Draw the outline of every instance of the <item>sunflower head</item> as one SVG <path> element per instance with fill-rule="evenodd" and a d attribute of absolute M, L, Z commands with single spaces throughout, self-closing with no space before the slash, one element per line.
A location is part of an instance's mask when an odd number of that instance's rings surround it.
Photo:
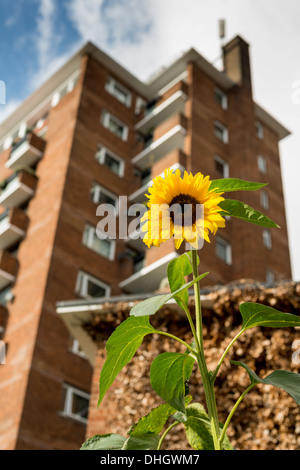
<path fill-rule="evenodd" d="M 150 195 L 146 195 L 149 200 L 147 204 L 148 210 L 144 215 L 141 220 L 145 224 L 141 227 L 145 234 L 143 240 L 148 247 L 152 245 L 157 246 L 174 236 L 175 246 L 177 250 L 185 239 L 194 249 L 199 249 L 205 240 L 210 243 L 209 232 L 215 234 L 218 229 L 225 227 L 225 221 L 220 213 L 222 209 L 219 207 L 219 203 L 224 200 L 221 193 L 209 189 L 211 184 L 209 176 L 204 177 L 201 173 L 197 173 L 194 177 L 191 173 L 184 172 L 183 178 L 178 168 L 175 172 L 171 169 L 166 169 L 163 177 L 159 176 L 154 179 L 153 184 L 149 189 Z"/>

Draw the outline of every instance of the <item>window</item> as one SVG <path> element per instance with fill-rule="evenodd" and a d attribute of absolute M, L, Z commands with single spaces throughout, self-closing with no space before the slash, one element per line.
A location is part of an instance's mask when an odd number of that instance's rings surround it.
<path fill-rule="evenodd" d="M 79 81 L 80 74 L 79 73 L 70 81 L 69 86 L 69 90 L 72 91 L 77 85 Z"/>
<path fill-rule="evenodd" d="M 266 191 L 262 191 L 261 194 L 260 198 L 261 200 L 261 205 L 264 209 L 268 210 L 269 208 L 269 197 L 267 192 Z"/>
<path fill-rule="evenodd" d="M 231 244 L 223 239 L 217 236 L 216 241 L 216 253 L 217 257 L 224 261 L 226 264 L 231 265 L 232 263 L 232 255 Z"/>
<path fill-rule="evenodd" d="M 218 173 L 224 178 L 228 178 L 229 176 L 229 166 L 227 162 L 225 160 L 218 156 L 215 156 L 215 168 Z"/>
<path fill-rule="evenodd" d="M 128 107 L 130 107 L 131 103 L 131 93 L 124 87 L 114 79 L 110 77 L 109 77 L 107 81 L 105 86 L 105 90 L 112 95 L 122 103 Z"/>
<path fill-rule="evenodd" d="M 87 423 L 90 396 L 88 393 L 78 389 L 68 384 L 64 384 L 64 393 L 65 391 L 64 404 L 63 415 L 77 420 L 83 423 Z"/>
<path fill-rule="evenodd" d="M 79 79 L 80 72 L 78 70 L 76 73 L 65 82 L 64 82 L 58 90 L 53 94 L 52 100 L 51 104 L 54 108 L 66 94 L 70 93 L 77 84 Z"/>
<path fill-rule="evenodd" d="M 85 359 L 87 359 L 87 356 L 80 346 L 80 344 L 78 340 L 77 339 L 73 339 L 72 342 L 71 351 L 72 353 Z"/>
<path fill-rule="evenodd" d="M 140 97 L 137 97 L 136 100 L 135 109 L 135 113 L 136 115 L 141 114 L 139 113 L 143 110 L 142 109 L 146 107 L 146 101 Z"/>
<path fill-rule="evenodd" d="M 258 167 L 259 171 L 264 174 L 266 174 L 267 170 L 267 166 L 266 159 L 264 156 L 260 155 L 257 157 Z"/>
<path fill-rule="evenodd" d="M 228 108 L 228 102 L 227 95 L 222 91 L 218 88 L 215 88 L 215 92 L 214 90 L 215 96 L 215 100 L 220 106 L 223 110 L 227 110 Z"/>
<path fill-rule="evenodd" d="M 108 167 L 111 171 L 117 174 L 118 176 L 123 177 L 124 173 L 124 161 L 120 158 L 104 147 L 100 145 L 99 147 L 99 151 L 97 152 L 95 156 L 97 161 L 101 164 Z"/>
<path fill-rule="evenodd" d="M 96 183 L 95 182 L 92 186 L 91 193 L 91 197 L 93 202 L 97 204 L 109 204 L 113 206 L 117 209 L 118 209 L 118 199 L 116 195 L 105 189 L 103 187 Z"/>
<path fill-rule="evenodd" d="M 42 129 L 37 132 L 37 135 L 40 137 L 44 138 L 46 135 L 48 130 L 48 126 L 44 126 Z"/>
<path fill-rule="evenodd" d="M 270 230 L 266 229 L 263 232 L 263 242 L 265 247 L 270 250 L 271 248 L 272 250 L 272 238 Z"/>
<path fill-rule="evenodd" d="M 66 84 L 66 86 L 65 84 L 61 90 L 60 89 L 59 95 L 60 101 L 68 92 L 68 84 Z"/>
<path fill-rule="evenodd" d="M 275 281 L 275 276 L 274 272 L 268 269 L 266 273 L 266 283 L 270 285 L 273 285 Z"/>
<path fill-rule="evenodd" d="M 110 294 L 110 287 L 106 284 L 92 276 L 82 271 L 78 273 L 75 292 L 81 297 L 88 299 L 95 298 L 108 297 Z"/>
<path fill-rule="evenodd" d="M 264 128 L 262 124 L 258 121 L 257 121 L 255 125 L 256 129 L 256 136 L 259 138 L 257 139 L 263 140 L 264 138 Z"/>
<path fill-rule="evenodd" d="M 83 244 L 92 250 L 110 260 L 114 260 L 115 245 L 115 241 L 107 239 L 100 239 L 97 235 L 96 228 L 92 226 L 87 224 L 84 231 L 83 240 Z"/>
<path fill-rule="evenodd" d="M 101 118 L 101 122 L 104 127 L 109 130 L 124 141 L 126 141 L 128 137 L 128 127 L 117 118 L 106 111 L 105 110 L 102 114 Z"/>
<path fill-rule="evenodd" d="M 53 95 L 52 101 L 51 105 L 54 107 L 58 104 L 63 97 L 68 93 L 68 84 L 65 84 L 62 88 Z"/>
<path fill-rule="evenodd" d="M 226 143 L 228 143 L 229 139 L 228 130 L 223 124 L 218 121 L 215 121 L 215 136 L 223 142 Z"/>

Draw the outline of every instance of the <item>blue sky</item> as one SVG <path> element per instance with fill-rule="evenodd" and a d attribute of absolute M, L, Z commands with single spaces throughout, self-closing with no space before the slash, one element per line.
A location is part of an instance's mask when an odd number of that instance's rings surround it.
<path fill-rule="evenodd" d="M 0 104 L 0 123 L 25 98 L 69 58 L 77 49 L 90 40 L 141 79 L 145 80 L 158 69 L 168 64 L 192 46 L 212 62 L 220 55 L 220 44 L 217 27 L 219 18 L 225 18 L 227 23 L 227 40 L 240 33 L 250 44 L 251 50 L 254 99 L 291 130 L 293 134 L 280 144 L 284 185 L 294 274 L 294 278 L 300 280 L 300 223 L 296 217 L 300 212 L 300 200 L 298 194 L 298 183 L 300 171 L 300 93 L 295 97 L 295 90 L 300 89 L 300 30 L 299 26 L 300 8 L 299 0 L 102 0 L 2 0 L 0 4 L 0 77 L 6 84 L 7 101 L 5 105 Z"/>

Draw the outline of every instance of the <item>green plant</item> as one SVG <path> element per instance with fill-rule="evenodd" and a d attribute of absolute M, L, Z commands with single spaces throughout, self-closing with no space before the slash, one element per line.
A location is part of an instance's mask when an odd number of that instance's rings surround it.
<path fill-rule="evenodd" d="M 186 349 L 184 353 L 171 352 L 159 354 L 151 364 L 150 377 L 152 388 L 163 399 L 164 403 L 151 411 L 132 426 L 126 437 L 115 434 L 97 435 L 86 441 L 81 450 L 107 449 L 130 450 L 156 450 L 160 448 L 168 432 L 178 424 L 183 424 L 189 444 L 195 450 L 233 450 L 226 434 L 227 428 L 243 398 L 259 383 L 274 385 L 286 391 L 300 405 L 300 375 L 289 371 L 279 370 L 262 379 L 243 362 L 231 361 L 232 365 L 244 368 L 249 375 L 250 383 L 232 408 L 225 423 L 219 423 L 214 384 L 224 360 L 236 340 L 250 328 L 260 327 L 279 328 L 300 326 L 300 317 L 257 303 L 244 303 L 240 305 L 241 321 L 241 329 L 222 354 L 215 370 L 208 370 L 203 343 L 203 335 L 200 290 L 200 281 L 210 273 L 199 274 L 200 259 L 197 253 L 197 244 L 195 249 L 191 249 L 169 263 L 167 272 L 170 289 L 170 293 L 155 296 L 137 304 L 133 307 L 128 318 L 118 326 L 108 340 L 106 347 L 107 355 L 100 377 L 100 392 L 98 406 L 102 401 L 104 396 L 121 370 L 133 357 L 146 335 L 153 334 L 163 335 L 181 343 Z M 265 185 L 231 178 L 212 181 L 207 185 L 207 180 L 199 178 L 195 179 L 186 177 L 186 181 L 177 179 L 178 191 L 185 187 L 183 195 L 186 201 L 188 191 L 194 198 L 195 192 L 187 183 L 196 185 L 203 203 L 207 201 L 211 210 L 214 201 L 213 209 L 210 213 L 204 211 L 204 219 L 211 221 L 211 231 L 215 233 L 218 228 L 224 226 L 220 218 L 229 215 L 263 227 L 276 228 L 277 224 L 258 211 L 239 201 L 221 198 L 222 192 L 239 191 L 253 191 L 259 189 Z M 172 299 L 176 301 L 180 308 L 184 311 L 194 339 L 189 345 L 182 339 L 164 331 L 153 328 L 149 320 L 161 307 Z M 195 403 L 188 393 L 186 385 L 193 372 L 195 362 L 198 365 L 206 400 L 206 409 L 201 403 Z M 146 244 L 159 244 L 166 240 L 161 231 L 159 232 L 158 243 L 148 234 L 151 227 L 147 226 Z M 193 287 L 195 302 L 195 318 L 192 318 L 189 308 L 189 289 Z M 155 187 L 151 194 L 163 198 L 164 183 L 159 180 L 159 190 Z M 187 232 L 182 232 L 180 240 L 188 239 Z M 174 200 L 174 194 L 170 196 L 168 188 L 164 196 Z M 200 236 L 204 239 L 204 231 L 198 225 Z M 171 417 L 173 423 L 165 427 Z M 217 221 L 218 227 L 214 227 L 212 221 Z M 192 275 L 192 280 L 187 283 L 186 279 Z M 201 181 L 207 190 L 201 189 Z M 153 202 L 150 196 L 149 209 Z M 174 226 L 172 237 L 177 232 Z M 193 237 L 192 242 L 198 244 Z"/>

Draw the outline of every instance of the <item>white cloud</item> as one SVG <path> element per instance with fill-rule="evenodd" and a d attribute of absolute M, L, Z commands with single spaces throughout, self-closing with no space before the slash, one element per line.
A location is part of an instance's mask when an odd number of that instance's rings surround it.
<path fill-rule="evenodd" d="M 149 24 L 149 20 L 148 16 L 150 11 L 149 4 L 142 0 L 115 0 L 111 3 L 104 0 L 70 0 L 67 6 L 68 13 L 71 20 L 84 41 L 92 40 L 106 47 L 109 43 L 113 48 L 115 43 L 122 42 L 124 46 L 129 43 L 142 40 Z"/>
<path fill-rule="evenodd" d="M 58 0 L 39 0 L 39 6 L 36 24 L 36 30 L 33 36 L 33 41 L 35 45 L 37 53 L 37 68 L 31 76 L 29 81 L 30 81 L 31 92 L 32 91 L 37 88 L 62 66 L 79 46 L 79 44 L 74 44 L 72 48 L 67 52 L 63 54 L 58 53 L 60 42 L 63 38 L 58 33 L 56 26 L 56 17 L 58 13 Z"/>
<path fill-rule="evenodd" d="M 88 41 L 88 40 L 100 42 L 106 42 L 107 38 L 107 28 L 102 17 L 102 8 L 105 0 L 73 0 L 68 3 L 67 8 L 70 18 L 81 37 L 83 41 Z"/>
<path fill-rule="evenodd" d="M 80 35 L 83 42 L 90 41 L 94 42 L 99 48 L 106 52 L 119 61 L 138 76 L 149 72 L 153 70 L 153 60 L 156 53 L 153 49 L 154 44 L 151 45 L 151 41 L 155 36 L 151 30 L 154 19 L 155 12 L 152 10 L 151 3 L 144 0 L 115 0 L 112 2 L 105 2 L 105 0 L 71 0 L 68 4 L 68 11 L 69 17 L 77 31 Z"/>
<path fill-rule="evenodd" d="M 79 44 L 74 44 L 72 48 L 67 52 L 63 54 L 58 53 L 60 42 L 63 38 L 58 34 L 56 26 L 56 16 L 58 13 L 58 0 L 39 0 L 39 7 L 37 16 L 36 31 L 34 34 L 34 42 L 37 52 L 37 58 L 38 66 L 34 73 L 30 78 L 31 91 L 37 88 L 62 66 L 76 50 L 79 46 Z"/>
<path fill-rule="evenodd" d="M 5 27 L 10 28 L 16 25 L 21 18 L 22 16 L 22 10 L 24 2 L 24 0 L 15 0 L 12 5 L 12 1 L 8 8 L 11 10 L 10 13 L 4 21 L 4 23 Z"/>
<path fill-rule="evenodd" d="M 55 0 L 40 0 L 40 4 L 38 12 L 37 25 L 37 46 L 39 65 L 41 69 L 46 66 L 52 58 L 53 48 L 55 41 L 54 17 L 55 11 Z"/>

